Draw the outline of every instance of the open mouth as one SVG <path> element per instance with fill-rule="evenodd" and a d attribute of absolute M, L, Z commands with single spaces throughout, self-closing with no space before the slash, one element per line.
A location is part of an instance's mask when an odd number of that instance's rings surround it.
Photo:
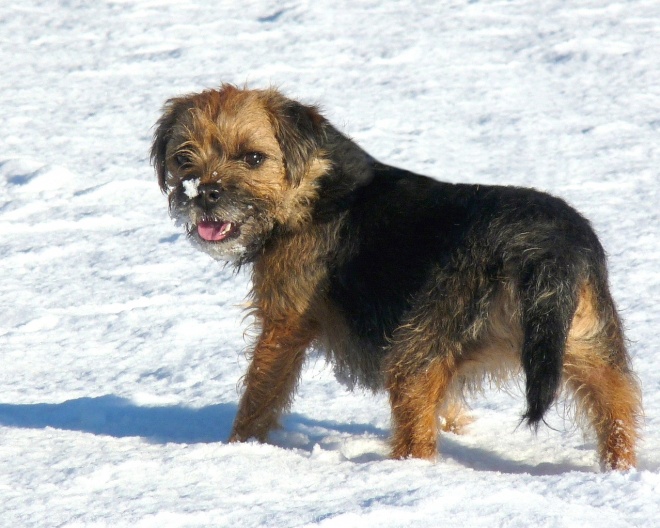
<path fill-rule="evenodd" d="M 195 227 L 200 238 L 208 242 L 221 242 L 237 232 L 238 227 L 234 222 L 218 221 L 212 221 L 206 220 L 201 222 Z"/>

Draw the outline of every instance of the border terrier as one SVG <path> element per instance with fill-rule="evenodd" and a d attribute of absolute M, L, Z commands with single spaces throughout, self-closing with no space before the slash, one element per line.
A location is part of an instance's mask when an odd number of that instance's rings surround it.
<path fill-rule="evenodd" d="M 526 406 L 522 419 L 535 430 L 563 388 L 574 399 L 577 416 L 595 430 L 602 468 L 623 470 L 636 466 L 635 446 L 641 413 L 640 389 L 631 369 L 621 323 L 609 290 L 605 253 L 588 221 L 561 199 L 527 188 L 446 183 L 378 162 L 328 122 L 316 108 L 288 99 L 275 89 L 250 90 L 224 84 L 218 89 L 169 99 L 156 126 L 151 155 L 161 189 L 168 194 L 170 215 L 184 226 L 192 243 L 216 259 L 251 266 L 251 306 L 260 334 L 254 346 L 230 440 L 244 441 L 253 437 L 263 442 L 291 404 L 308 349 L 323 349 L 341 382 L 389 392 L 392 416 L 391 456 L 435 458 L 439 430 L 457 430 L 466 419 L 461 415 L 463 393 L 490 381 L 499 384 L 522 371 Z"/>

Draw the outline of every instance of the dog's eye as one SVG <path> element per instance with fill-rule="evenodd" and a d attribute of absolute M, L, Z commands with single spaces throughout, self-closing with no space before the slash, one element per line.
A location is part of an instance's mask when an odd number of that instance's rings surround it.
<path fill-rule="evenodd" d="M 174 159 L 176 164 L 179 168 L 183 167 L 186 165 L 190 164 L 191 160 L 189 156 L 185 154 L 176 154 Z"/>
<path fill-rule="evenodd" d="M 251 168 L 256 168 L 262 164 L 265 159 L 264 155 L 258 152 L 249 152 L 243 156 L 243 161 Z"/>

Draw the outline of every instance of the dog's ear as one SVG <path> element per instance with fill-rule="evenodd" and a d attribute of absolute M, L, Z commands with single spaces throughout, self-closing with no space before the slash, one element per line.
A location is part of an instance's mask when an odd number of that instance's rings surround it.
<path fill-rule="evenodd" d="M 183 113 L 191 108 L 191 104 L 188 98 L 184 97 L 170 99 L 166 102 L 163 109 L 163 114 L 157 122 L 150 156 L 157 175 L 159 186 L 164 193 L 167 192 L 167 171 L 166 156 L 168 143 L 172 137 L 172 133 L 175 125 Z"/>
<path fill-rule="evenodd" d="M 269 109 L 277 140 L 283 153 L 287 177 L 293 186 L 298 186 L 301 182 L 315 153 L 321 148 L 325 140 L 324 135 L 326 120 L 321 115 L 316 107 L 304 105 L 298 102 L 286 98 L 272 90 L 269 99 Z"/>

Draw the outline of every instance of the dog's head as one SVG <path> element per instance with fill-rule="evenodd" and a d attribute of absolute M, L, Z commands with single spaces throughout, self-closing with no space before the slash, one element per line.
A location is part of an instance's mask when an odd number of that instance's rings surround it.
<path fill-rule="evenodd" d="M 168 194 L 171 216 L 186 226 L 189 236 L 202 249 L 215 258 L 242 263 L 254 259 L 274 232 L 298 229 L 311 219 L 319 203 L 319 195 L 332 179 L 351 180 L 342 169 L 346 160 L 359 159 L 366 166 L 366 155 L 356 146 L 330 126 L 314 107 L 304 105 L 286 98 L 274 90 L 243 90 L 224 84 L 219 90 L 210 90 L 169 100 L 157 125 L 151 154 L 161 189 Z M 338 143 L 348 143 L 347 147 L 339 150 Z"/>

